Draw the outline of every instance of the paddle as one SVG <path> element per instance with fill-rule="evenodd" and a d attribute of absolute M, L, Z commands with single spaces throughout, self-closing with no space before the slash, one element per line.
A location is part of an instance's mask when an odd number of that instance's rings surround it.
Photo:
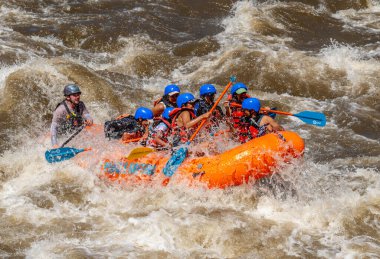
<path fill-rule="evenodd" d="M 46 160 L 50 163 L 54 163 L 59 162 L 70 159 L 75 156 L 79 153 L 86 151 L 91 150 L 91 148 L 79 149 L 67 147 L 63 147 L 61 148 L 60 148 L 48 150 L 45 152 L 45 156 Z"/>
<path fill-rule="evenodd" d="M 83 125 L 60 146 L 60 148 L 53 149 L 45 151 L 45 156 L 46 160 L 50 163 L 53 163 L 62 161 L 67 160 L 73 157 L 77 154 L 91 149 L 92 148 L 80 149 L 73 148 L 67 147 L 63 147 L 69 142 L 85 128 L 85 125 Z"/>
<path fill-rule="evenodd" d="M 77 135 L 85 128 L 85 125 L 82 126 L 71 136 L 59 147 L 62 148 L 67 144 Z"/>
<path fill-rule="evenodd" d="M 293 116 L 294 116 L 298 118 L 304 122 L 308 124 L 315 125 L 321 127 L 325 126 L 326 124 L 326 118 L 324 114 L 322 113 L 310 111 L 303 111 L 299 113 L 295 114 L 290 113 L 288 112 L 273 110 L 269 110 L 261 109 L 268 112 L 284 115 Z"/>
<path fill-rule="evenodd" d="M 186 144 L 186 145 L 180 148 L 172 154 L 171 158 L 168 161 L 163 169 L 164 176 L 171 177 L 182 163 L 186 157 L 188 152 L 188 148 L 187 147 L 190 143 L 196 136 L 197 134 L 206 122 L 205 118 L 200 124 L 194 133 Z M 212 114 L 212 113 L 215 109 L 225 94 L 231 86 L 236 79 L 236 77 L 232 76 L 231 75 L 230 80 L 230 81 L 225 88 L 209 112 Z"/>
<path fill-rule="evenodd" d="M 127 158 L 128 159 L 134 159 L 142 157 L 156 150 L 153 149 L 148 147 L 140 147 L 133 149 L 129 154 Z"/>
<path fill-rule="evenodd" d="M 324 114 L 319 112 L 307 111 L 303 111 L 299 113 L 295 114 L 288 112 L 281 111 L 268 109 L 263 109 L 263 108 L 259 111 L 264 111 L 277 114 L 283 115 L 294 116 L 298 118 L 304 122 L 308 124 L 315 125 L 321 127 L 325 126 L 326 124 L 326 118 Z M 242 108 L 241 104 L 233 104 L 234 107 L 237 107 Z"/>

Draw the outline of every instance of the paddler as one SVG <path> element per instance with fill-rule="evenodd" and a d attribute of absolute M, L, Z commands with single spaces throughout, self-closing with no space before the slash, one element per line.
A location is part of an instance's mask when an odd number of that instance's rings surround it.
<path fill-rule="evenodd" d="M 196 103 L 194 108 L 196 116 L 199 116 L 209 111 L 213 107 L 214 103 L 215 96 L 217 92 L 215 86 L 211 84 L 205 84 L 200 87 L 199 93 L 200 97 L 200 99 Z M 215 110 L 212 114 L 218 119 L 222 119 L 224 115 L 222 108 L 220 106 L 216 106 Z"/>
<path fill-rule="evenodd" d="M 208 118 L 210 116 L 210 112 L 207 112 L 198 117 L 197 118 L 194 112 L 194 105 L 197 100 L 195 98 L 192 93 L 183 93 L 178 96 L 177 100 L 177 104 L 178 108 L 174 109 L 170 114 L 170 118 L 172 119 L 172 132 L 174 136 L 173 145 L 174 147 L 181 143 L 186 143 L 190 137 L 191 129 L 197 126 L 199 122 L 200 122 L 204 119 Z"/>
<path fill-rule="evenodd" d="M 63 91 L 65 99 L 57 105 L 54 111 L 51 126 L 51 142 L 53 147 L 56 148 L 58 147 L 58 137 L 65 134 L 69 134 L 77 130 L 81 127 L 85 125 L 93 125 L 93 120 L 88 111 L 84 103 L 80 100 L 81 92 L 79 87 L 75 84 L 70 84 L 65 86 Z"/>
<path fill-rule="evenodd" d="M 170 113 L 174 110 L 173 106 L 165 109 L 161 117 L 157 117 L 153 119 L 153 123 L 149 129 L 149 133 L 147 142 L 147 146 L 150 146 L 158 150 L 168 149 L 170 146 L 169 140 L 168 139 L 171 134 L 171 130 L 172 126 L 171 124 Z"/>
<path fill-rule="evenodd" d="M 229 94 L 227 100 L 224 104 L 226 111 L 226 115 L 231 118 L 230 125 L 233 129 L 234 128 L 238 127 L 241 118 L 244 114 L 241 107 L 244 100 L 251 97 L 249 96 L 247 92 L 248 90 L 247 86 L 243 83 L 242 82 L 238 82 L 233 85 Z M 265 110 L 271 110 L 269 109 L 276 110 L 276 108 L 265 107 L 265 109 L 262 113 L 266 115 L 269 115 L 270 117 L 275 118 L 276 114 L 272 113 L 268 114 Z"/>
<path fill-rule="evenodd" d="M 238 82 L 233 85 L 231 89 L 230 93 L 227 98 L 227 100 L 224 104 L 226 111 L 226 115 L 228 116 L 240 118 L 242 116 L 241 111 L 241 107 L 242 103 L 245 99 L 250 97 L 247 93 L 248 89 L 246 85 L 242 82 Z"/>
<path fill-rule="evenodd" d="M 164 95 L 154 102 L 154 106 L 152 110 L 154 117 L 159 117 L 163 113 L 165 109 L 170 107 L 175 108 L 177 108 L 177 104 L 176 102 L 178 97 L 180 93 L 180 89 L 177 85 L 173 84 L 165 86 Z"/>
<path fill-rule="evenodd" d="M 233 130 L 240 143 L 244 143 L 254 138 L 259 137 L 268 133 L 272 132 L 281 131 L 285 129 L 280 125 L 271 117 L 267 115 L 259 113 L 261 106 L 260 101 L 256 98 L 246 98 L 242 103 L 242 108 L 243 116 L 241 117 L 237 127 Z"/>
<path fill-rule="evenodd" d="M 200 98 L 195 104 L 194 109 L 196 116 L 200 116 L 205 113 L 211 110 L 215 102 L 214 101 L 217 91 L 214 85 L 210 84 L 205 84 L 200 87 L 199 92 Z M 222 109 L 220 106 L 216 106 L 215 110 L 213 112 L 211 120 L 210 118 L 210 122 L 207 126 L 207 129 L 209 133 L 214 134 L 219 130 L 220 123 L 224 117 L 224 114 Z"/>
<path fill-rule="evenodd" d="M 124 132 L 122 136 L 122 141 L 128 141 L 132 139 L 140 139 L 143 145 L 145 141 L 148 136 L 149 124 L 149 120 L 153 119 L 153 111 L 148 108 L 144 107 L 140 107 L 135 111 L 134 118 L 134 119 L 136 123 L 134 123 L 135 127 L 132 130 Z"/>

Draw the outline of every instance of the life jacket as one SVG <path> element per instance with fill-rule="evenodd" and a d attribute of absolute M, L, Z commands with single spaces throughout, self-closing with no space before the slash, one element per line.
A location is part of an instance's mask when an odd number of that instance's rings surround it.
<path fill-rule="evenodd" d="M 264 115 L 259 115 L 254 118 L 246 117 L 245 116 L 241 118 L 238 127 L 236 127 L 238 132 L 237 135 L 239 142 L 244 143 L 254 138 L 260 137 L 261 136 L 265 134 L 266 130 L 266 125 L 260 126 L 259 127 L 260 123 L 261 120 Z"/>
<path fill-rule="evenodd" d="M 153 147 L 158 148 L 159 146 L 154 139 L 155 139 L 156 136 L 158 132 L 154 129 L 161 123 L 164 123 L 168 128 L 164 133 L 163 131 L 164 135 L 160 138 L 167 143 L 168 142 L 168 138 L 171 134 L 171 128 L 172 126 L 170 122 L 164 118 L 160 117 L 156 118 L 154 118 L 153 123 L 150 127 L 149 129 L 148 138 L 146 144 Z"/>
<path fill-rule="evenodd" d="M 165 108 L 174 107 L 172 108 L 177 108 L 177 104 L 175 102 L 174 104 L 170 102 L 167 96 L 163 96 L 154 101 L 153 106 L 154 107 L 158 104 L 162 102 L 164 104 Z"/>
<path fill-rule="evenodd" d="M 231 117 L 234 128 L 238 127 L 240 123 L 240 120 L 244 114 L 241 107 L 242 103 L 234 95 L 230 94 L 229 94 L 227 98 L 227 101 L 231 111 Z M 248 99 L 251 96 L 247 95 L 246 95 Z"/>
<path fill-rule="evenodd" d="M 105 122 L 104 127 L 105 137 L 111 139 L 120 139 L 123 135 L 125 133 L 134 133 L 138 132 L 144 134 L 145 130 L 142 126 L 140 126 L 136 120 L 133 115 L 132 115 L 125 114 L 120 116 L 113 120 L 107 121 Z"/>
<path fill-rule="evenodd" d="M 181 143 L 185 143 L 189 140 L 189 135 L 191 132 L 183 126 L 178 126 L 177 123 L 177 119 L 180 114 L 185 111 L 188 111 L 190 114 L 190 119 L 192 120 L 196 118 L 196 116 L 193 109 L 185 108 L 175 108 L 175 109 L 171 111 L 170 116 L 172 122 L 171 125 L 173 140 L 173 146 L 177 146 Z"/>
<path fill-rule="evenodd" d="M 80 128 L 83 124 L 84 123 L 83 114 L 85 107 L 84 103 L 81 101 L 74 107 L 73 111 L 70 110 L 66 102 L 66 100 L 65 100 L 56 105 L 55 111 L 60 105 L 64 105 L 65 108 L 67 113 L 65 123 L 61 125 L 58 129 L 59 134 L 70 133 Z"/>

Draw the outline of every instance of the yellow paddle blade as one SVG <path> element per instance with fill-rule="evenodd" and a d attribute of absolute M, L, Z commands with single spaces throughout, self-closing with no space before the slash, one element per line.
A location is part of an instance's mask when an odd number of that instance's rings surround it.
<path fill-rule="evenodd" d="M 134 159 L 142 157 L 150 153 L 155 151 L 154 149 L 147 147 L 140 147 L 132 150 L 128 156 L 127 159 Z"/>

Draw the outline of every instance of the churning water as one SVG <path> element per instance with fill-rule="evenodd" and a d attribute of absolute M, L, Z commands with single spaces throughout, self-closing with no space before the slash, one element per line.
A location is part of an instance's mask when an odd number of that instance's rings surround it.
<path fill-rule="evenodd" d="M 150 258 L 371 258 L 380 256 L 380 2 L 376 0 L 235 1 L 231 0 L 138 1 L 108 0 L 0 0 L 0 7 L 0 224 L 0 257 L 55 258 L 105 258 L 109 257 Z M 176 83 L 185 91 L 197 92 L 200 85 L 213 82 L 220 92 L 232 74 L 248 85 L 250 94 L 259 98 L 267 105 L 295 113 L 305 110 L 324 112 L 329 122 L 323 128 L 306 125 L 296 118 L 285 116 L 277 118 L 286 129 L 299 133 L 307 143 L 304 159 L 278 169 L 291 185 L 296 195 L 279 195 L 268 187 L 249 184 L 224 190 L 209 190 L 203 187 L 191 188 L 184 184 L 123 186 L 109 185 L 99 178 L 99 163 L 93 162 L 84 168 L 70 160 L 56 165 L 47 164 L 43 156 L 50 144 L 47 136 L 53 109 L 62 99 L 63 85 L 74 82 L 79 84 L 83 93 L 82 98 L 98 125 L 122 113 L 131 113 L 140 105 L 148 106 L 162 94 L 165 84 Z M 80 147 L 84 145 L 98 146 L 107 152 L 123 147 L 106 140 L 86 137 L 82 133 L 69 144 Z"/>

